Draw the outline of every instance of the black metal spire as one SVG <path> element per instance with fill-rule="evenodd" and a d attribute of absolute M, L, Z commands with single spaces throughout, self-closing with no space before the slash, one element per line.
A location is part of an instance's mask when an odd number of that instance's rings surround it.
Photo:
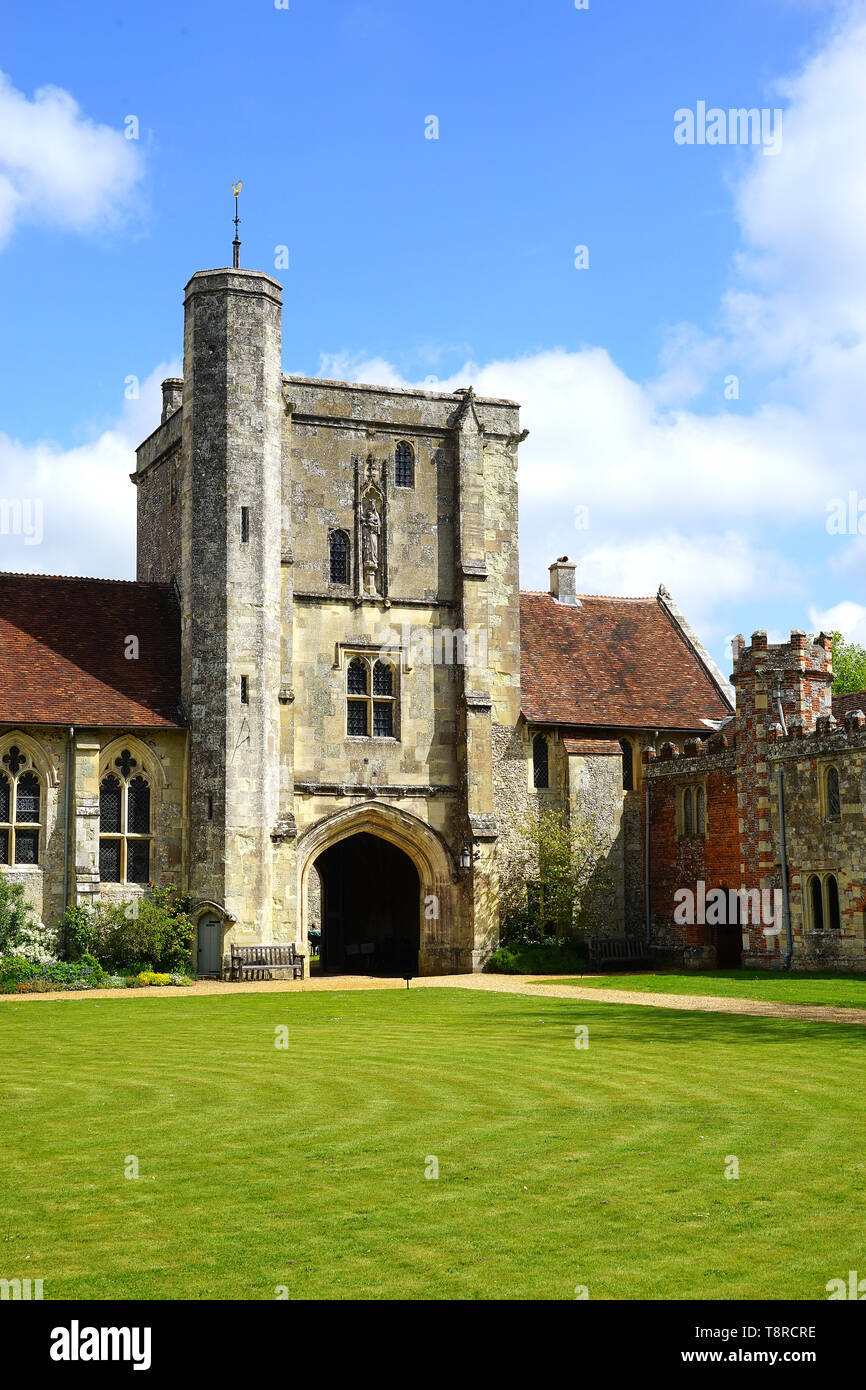
<path fill-rule="evenodd" d="M 235 216 L 233 220 L 235 227 L 235 237 L 232 244 L 233 248 L 233 268 L 239 268 L 240 264 L 240 249 L 241 243 L 238 234 L 238 228 L 240 220 L 238 213 L 238 198 L 243 186 L 243 182 L 239 180 L 237 183 L 232 185 L 232 189 L 235 199 Z"/>

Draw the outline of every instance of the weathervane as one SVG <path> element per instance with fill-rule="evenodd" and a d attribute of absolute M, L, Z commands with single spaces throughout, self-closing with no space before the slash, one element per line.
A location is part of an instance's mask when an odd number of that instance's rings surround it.
<path fill-rule="evenodd" d="M 238 198 L 244 184 L 240 180 L 231 186 L 235 199 L 235 216 L 233 220 L 235 227 L 235 237 L 232 244 L 233 248 L 233 268 L 239 268 L 240 263 L 239 260 L 241 243 L 238 234 L 239 219 L 238 210 Z"/>

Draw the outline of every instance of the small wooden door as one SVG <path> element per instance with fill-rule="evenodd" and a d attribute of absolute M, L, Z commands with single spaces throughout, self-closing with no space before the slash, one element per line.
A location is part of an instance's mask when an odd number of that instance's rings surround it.
<path fill-rule="evenodd" d="M 212 915 L 207 915 L 199 919 L 197 937 L 197 975 L 219 975 L 221 964 L 221 948 L 222 926 L 220 920 Z"/>

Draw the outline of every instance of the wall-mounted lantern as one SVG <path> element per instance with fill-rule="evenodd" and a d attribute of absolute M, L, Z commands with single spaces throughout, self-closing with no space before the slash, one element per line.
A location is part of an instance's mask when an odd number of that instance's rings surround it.
<path fill-rule="evenodd" d="M 479 846 L 471 845 L 464 839 L 461 851 L 460 860 L 461 866 L 464 871 L 468 871 L 473 861 L 477 862 L 480 858 L 481 851 Z"/>

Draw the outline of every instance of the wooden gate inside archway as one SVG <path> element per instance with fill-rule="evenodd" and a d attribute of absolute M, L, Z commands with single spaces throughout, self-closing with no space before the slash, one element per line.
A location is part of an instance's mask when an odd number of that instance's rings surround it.
<path fill-rule="evenodd" d="M 318 855 L 313 864 L 321 880 L 321 939 L 320 956 L 323 971 L 342 973 L 367 973 L 406 976 L 418 974 L 420 938 L 421 892 L 418 872 L 411 858 L 393 843 L 369 832 L 360 832 L 343 838 Z"/>

